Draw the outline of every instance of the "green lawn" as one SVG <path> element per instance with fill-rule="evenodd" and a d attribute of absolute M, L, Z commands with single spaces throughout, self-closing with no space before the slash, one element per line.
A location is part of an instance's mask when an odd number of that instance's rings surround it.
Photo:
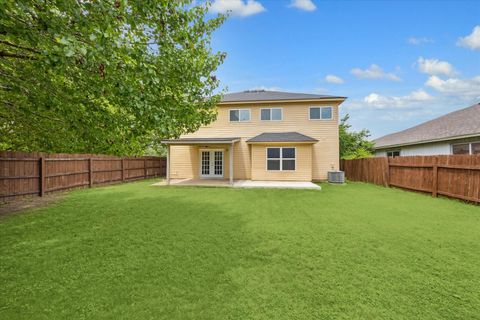
<path fill-rule="evenodd" d="M 445 199 L 433 199 L 429 196 L 371 185 L 354 183 L 344 186 L 323 185 L 323 191 L 303 190 L 204 188 L 174 187 L 166 188 L 150 187 L 152 180 L 110 187 L 75 191 L 60 202 L 45 208 L 0 219 L 0 319 L 469 319 L 480 318 L 480 207 Z"/>

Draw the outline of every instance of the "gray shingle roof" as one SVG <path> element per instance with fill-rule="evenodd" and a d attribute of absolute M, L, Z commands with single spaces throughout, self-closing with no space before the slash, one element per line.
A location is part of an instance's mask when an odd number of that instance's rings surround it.
<path fill-rule="evenodd" d="M 375 149 L 381 149 L 396 146 L 415 144 L 426 142 L 449 140 L 462 137 L 480 135 L 480 103 L 475 105 L 453 112 L 405 130 L 396 133 L 390 134 L 374 140 L 375 145 Z"/>
<path fill-rule="evenodd" d="M 222 103 L 233 102 L 265 101 L 273 101 L 304 100 L 327 99 L 347 99 L 344 97 L 335 96 L 312 94 L 297 93 L 283 92 L 274 91 L 258 90 L 250 90 L 242 92 L 230 93 L 224 95 L 221 101 Z"/>
<path fill-rule="evenodd" d="M 286 132 L 282 133 L 263 133 L 246 141 L 248 142 L 317 142 L 318 140 L 302 134 L 295 132 Z"/>

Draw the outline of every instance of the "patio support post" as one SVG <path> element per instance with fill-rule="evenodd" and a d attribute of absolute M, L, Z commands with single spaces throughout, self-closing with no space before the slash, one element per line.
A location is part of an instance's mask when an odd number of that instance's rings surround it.
<path fill-rule="evenodd" d="M 233 154 L 234 150 L 233 145 L 233 141 L 230 145 L 229 150 L 229 179 L 230 185 L 233 185 Z"/>
<path fill-rule="evenodd" d="M 169 185 L 170 185 L 170 144 L 167 144 L 167 148 L 166 171 L 166 184 Z"/>

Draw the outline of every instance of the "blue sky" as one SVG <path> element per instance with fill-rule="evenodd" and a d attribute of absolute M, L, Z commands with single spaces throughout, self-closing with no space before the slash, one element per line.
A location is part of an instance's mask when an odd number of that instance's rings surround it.
<path fill-rule="evenodd" d="M 223 86 L 232 92 L 256 88 L 347 96 L 349 98 L 341 107 L 342 114 L 349 113 L 354 129 L 368 128 L 373 138 L 409 127 L 452 111 L 480 102 L 480 1 L 352 1 L 296 0 L 214 0 L 211 12 L 224 12 L 229 9 L 231 16 L 221 28 L 214 34 L 212 43 L 214 50 L 227 52 L 227 59 L 217 72 Z"/>

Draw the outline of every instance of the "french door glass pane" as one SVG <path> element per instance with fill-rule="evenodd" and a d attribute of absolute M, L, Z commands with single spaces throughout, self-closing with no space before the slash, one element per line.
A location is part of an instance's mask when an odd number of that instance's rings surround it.
<path fill-rule="evenodd" d="M 210 152 L 208 151 L 202 151 L 201 168 L 201 174 L 204 175 L 209 175 L 210 173 Z"/>
<path fill-rule="evenodd" d="M 214 174 L 217 175 L 222 175 L 223 173 L 223 152 L 219 151 L 215 151 L 214 154 Z"/>

